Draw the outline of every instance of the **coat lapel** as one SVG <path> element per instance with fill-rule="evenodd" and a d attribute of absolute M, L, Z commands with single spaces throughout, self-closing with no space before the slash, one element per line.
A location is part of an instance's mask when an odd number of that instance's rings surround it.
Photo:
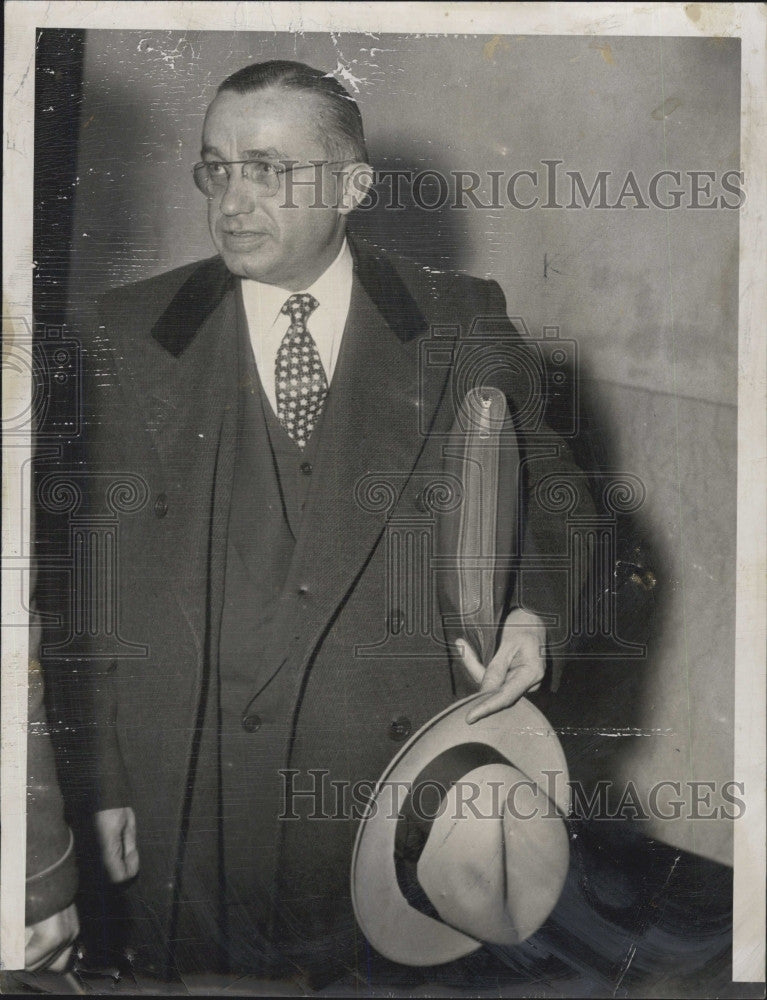
<path fill-rule="evenodd" d="M 208 562 L 220 548 L 218 512 L 228 509 L 236 444 L 237 316 L 235 285 L 219 259 L 202 264 L 181 287 L 153 328 L 148 352 L 141 357 L 123 358 L 129 375 L 124 381 L 134 392 L 136 411 L 144 415 L 149 443 L 156 462 L 157 477 L 167 503 L 168 515 L 157 524 L 168 563 L 167 575 L 201 652 L 205 636 L 207 582 L 209 570 L 215 574 L 215 564 Z"/>
<path fill-rule="evenodd" d="M 172 391 L 180 412 L 174 414 L 172 438 L 170 428 L 159 434 L 158 448 L 165 461 L 181 516 L 173 521 L 172 550 L 180 570 L 177 581 L 179 597 L 202 643 L 204 637 L 209 574 L 211 594 L 223 594 L 223 566 L 226 538 L 226 525 L 232 488 L 236 444 L 238 356 L 237 349 L 237 313 L 234 293 L 230 291 L 204 321 L 192 343 L 180 358 L 181 364 Z"/>

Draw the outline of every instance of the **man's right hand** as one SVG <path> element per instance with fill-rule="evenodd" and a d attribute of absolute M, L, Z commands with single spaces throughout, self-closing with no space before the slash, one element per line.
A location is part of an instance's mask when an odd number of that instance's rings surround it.
<path fill-rule="evenodd" d="M 136 823 L 135 814 L 130 806 L 97 811 L 94 818 L 96 831 L 104 867 L 111 881 L 117 883 L 127 881 L 135 876 L 139 869 L 139 858 L 136 840 Z"/>

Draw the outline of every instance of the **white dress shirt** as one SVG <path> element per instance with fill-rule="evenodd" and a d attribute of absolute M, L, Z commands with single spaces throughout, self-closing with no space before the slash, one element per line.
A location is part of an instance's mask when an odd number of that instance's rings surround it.
<path fill-rule="evenodd" d="M 315 341 L 330 387 L 350 306 L 353 274 L 353 262 L 346 238 L 343 244 L 334 261 L 312 285 L 299 291 L 311 294 L 319 304 L 307 319 L 306 327 Z M 293 292 L 278 286 L 243 278 L 241 282 L 244 308 L 259 377 L 273 410 L 277 413 L 275 378 L 275 367 L 278 350 L 290 323 L 289 317 L 281 312 L 281 308 Z"/>

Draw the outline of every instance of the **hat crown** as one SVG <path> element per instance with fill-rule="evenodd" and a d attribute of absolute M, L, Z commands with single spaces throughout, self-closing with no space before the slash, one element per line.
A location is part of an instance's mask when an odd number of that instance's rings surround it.
<path fill-rule="evenodd" d="M 547 918 L 561 893 L 568 867 L 568 843 L 565 825 L 543 791 L 513 765 L 487 764 L 468 773 L 450 788 L 433 823 L 417 867 L 418 881 L 440 917 L 451 926 L 481 941 L 502 945 L 518 944 L 536 931 Z"/>

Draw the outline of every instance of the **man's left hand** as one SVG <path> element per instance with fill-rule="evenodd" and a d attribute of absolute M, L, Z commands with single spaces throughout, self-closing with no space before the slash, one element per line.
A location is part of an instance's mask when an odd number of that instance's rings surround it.
<path fill-rule="evenodd" d="M 502 638 L 497 652 L 485 669 L 465 640 L 460 640 L 456 643 L 460 661 L 467 673 L 479 686 L 479 691 L 487 693 L 487 697 L 475 704 L 467 714 L 466 721 L 470 724 L 510 706 L 528 691 L 534 691 L 539 688 L 545 673 L 545 657 L 546 627 L 538 616 L 522 609 L 513 609 L 502 625 Z"/>

